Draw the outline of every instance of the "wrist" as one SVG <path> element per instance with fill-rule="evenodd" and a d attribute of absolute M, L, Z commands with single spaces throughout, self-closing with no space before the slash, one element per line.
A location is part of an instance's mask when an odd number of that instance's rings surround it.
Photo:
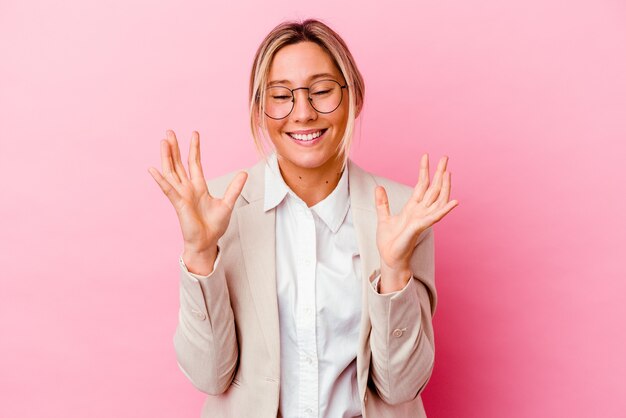
<path fill-rule="evenodd" d="M 217 258 L 218 252 L 218 247 L 216 246 L 200 251 L 192 250 L 188 249 L 184 249 L 182 256 L 183 260 L 188 271 L 192 273 L 205 276 L 213 272 L 213 267 Z"/>
<path fill-rule="evenodd" d="M 379 293 L 384 294 L 402 290 L 407 284 L 412 277 L 412 272 L 408 263 L 404 263 L 391 267 L 381 260 L 381 276 L 379 286 Z"/>

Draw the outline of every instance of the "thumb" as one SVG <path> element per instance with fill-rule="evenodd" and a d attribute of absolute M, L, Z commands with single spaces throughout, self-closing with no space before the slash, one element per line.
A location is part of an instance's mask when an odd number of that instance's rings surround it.
<path fill-rule="evenodd" d="M 241 192 L 246 181 L 248 176 L 247 172 L 239 172 L 231 182 L 228 187 L 226 191 L 223 199 L 228 205 L 231 209 L 234 207 L 235 203 Z"/>
<path fill-rule="evenodd" d="M 375 191 L 376 207 L 377 216 L 379 221 L 383 221 L 390 217 L 390 212 L 388 198 L 385 188 L 381 186 L 377 186 Z"/>

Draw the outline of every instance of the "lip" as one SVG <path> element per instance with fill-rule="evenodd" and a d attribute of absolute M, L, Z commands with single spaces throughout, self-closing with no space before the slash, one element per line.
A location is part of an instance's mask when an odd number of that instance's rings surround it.
<path fill-rule="evenodd" d="M 286 133 L 291 134 L 302 134 L 302 135 L 316 132 L 321 130 L 322 131 L 326 130 L 328 128 L 318 128 L 316 129 L 310 129 L 304 130 L 290 131 Z"/>
<path fill-rule="evenodd" d="M 328 129 L 322 129 L 322 133 L 319 137 L 309 141 L 304 141 L 298 140 L 292 137 L 288 134 L 286 134 L 289 139 L 293 142 L 300 146 L 305 147 L 312 147 L 324 139 Z M 315 129 L 317 130 L 300 131 L 292 132 L 294 133 L 298 133 L 305 132 L 309 133 L 318 131 L 321 129 Z"/>

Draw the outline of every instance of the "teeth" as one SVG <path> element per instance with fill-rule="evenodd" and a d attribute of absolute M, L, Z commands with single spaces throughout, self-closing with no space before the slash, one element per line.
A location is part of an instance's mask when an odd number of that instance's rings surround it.
<path fill-rule="evenodd" d="M 303 141 L 310 141 L 319 137 L 322 133 L 322 131 L 321 130 L 314 133 L 302 135 L 303 134 L 293 134 L 291 133 L 289 134 L 292 138 Z"/>

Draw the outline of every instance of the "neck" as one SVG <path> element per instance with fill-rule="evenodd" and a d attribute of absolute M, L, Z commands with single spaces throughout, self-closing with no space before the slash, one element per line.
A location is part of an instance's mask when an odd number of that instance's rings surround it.
<path fill-rule="evenodd" d="M 341 169 L 343 161 L 339 158 L 332 158 L 322 166 L 313 168 L 300 167 L 292 164 L 284 159 L 278 158 L 278 163 L 282 177 L 291 190 L 310 207 L 313 206 L 328 196 L 336 187 L 341 177 L 342 173 Z"/>

